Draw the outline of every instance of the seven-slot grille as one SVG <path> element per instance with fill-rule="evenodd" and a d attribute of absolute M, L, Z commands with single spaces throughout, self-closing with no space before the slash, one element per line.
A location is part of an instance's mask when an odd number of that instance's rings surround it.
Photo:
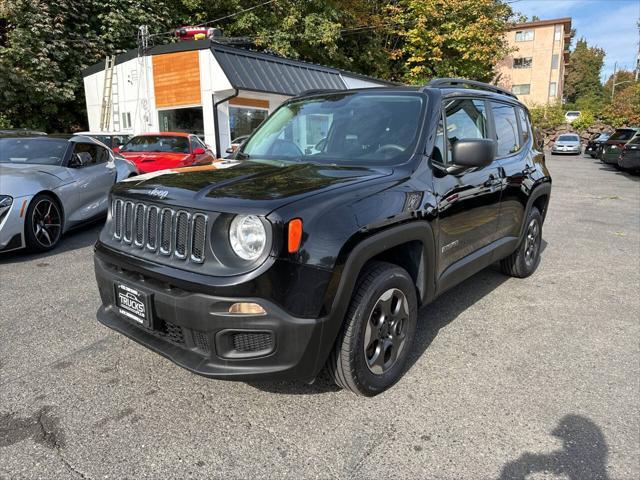
<path fill-rule="evenodd" d="M 205 259 L 205 252 L 208 217 L 202 213 L 193 214 L 183 210 L 176 210 L 169 208 L 161 208 L 156 206 L 115 199 L 112 204 L 113 237 L 117 240 L 135 247 L 184 260 L 188 259 L 196 263 L 203 263 Z"/>

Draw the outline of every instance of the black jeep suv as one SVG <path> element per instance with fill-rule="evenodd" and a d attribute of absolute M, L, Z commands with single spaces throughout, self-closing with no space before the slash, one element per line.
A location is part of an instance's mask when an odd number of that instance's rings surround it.
<path fill-rule="evenodd" d="M 380 393 L 402 377 L 411 347 L 419 308 L 468 277 L 498 260 L 506 274 L 525 278 L 538 267 L 542 227 L 550 197 L 551 181 L 542 152 L 535 148 L 528 111 L 511 93 L 486 84 L 454 79 L 438 79 L 422 88 L 381 88 L 307 93 L 282 104 L 236 152 L 236 165 L 223 164 L 158 172 L 115 185 L 111 193 L 109 218 L 95 247 L 95 271 L 103 304 L 97 313 L 99 321 L 196 373 L 210 377 L 241 380 L 274 379 L 312 380 L 326 364 L 338 385 L 365 396 Z"/>

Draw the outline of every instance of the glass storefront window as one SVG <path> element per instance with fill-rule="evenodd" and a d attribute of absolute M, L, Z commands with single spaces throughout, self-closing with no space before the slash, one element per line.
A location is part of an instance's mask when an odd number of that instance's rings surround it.
<path fill-rule="evenodd" d="M 229 106 L 229 122 L 231 137 L 231 141 L 241 136 L 250 135 L 268 115 L 268 111 L 264 109 L 259 109 L 240 107 L 233 107 Z"/>
<path fill-rule="evenodd" d="M 202 107 L 191 107 L 189 108 L 182 108 L 170 110 L 162 110 L 158 112 L 159 118 L 160 131 L 164 132 L 168 131 L 185 132 L 192 133 L 200 136 L 204 136 L 203 114 Z"/>

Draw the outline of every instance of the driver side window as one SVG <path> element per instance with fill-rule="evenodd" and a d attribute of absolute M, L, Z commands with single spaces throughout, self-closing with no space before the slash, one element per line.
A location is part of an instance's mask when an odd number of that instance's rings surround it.
<path fill-rule="evenodd" d="M 487 139 L 487 119 L 485 106 L 485 102 L 481 100 L 463 99 L 459 99 L 448 102 L 445 107 L 447 130 L 447 139 L 452 145 L 460 139 Z"/>

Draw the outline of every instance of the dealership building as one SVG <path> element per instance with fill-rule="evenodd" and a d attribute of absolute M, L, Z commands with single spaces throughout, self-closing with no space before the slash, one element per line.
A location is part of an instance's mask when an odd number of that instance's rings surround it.
<path fill-rule="evenodd" d="M 187 41 L 153 47 L 144 52 L 133 50 L 108 59 L 83 70 L 85 97 L 90 131 L 115 131 L 133 134 L 163 131 L 185 131 L 198 134 L 221 155 L 234 139 L 250 133 L 272 111 L 286 100 L 307 90 L 320 89 L 340 90 L 390 85 L 385 81 L 333 68 L 225 45 L 208 39 Z M 314 144 L 324 136 L 323 122 L 328 119 L 319 118 L 307 126 L 307 144 Z"/>

